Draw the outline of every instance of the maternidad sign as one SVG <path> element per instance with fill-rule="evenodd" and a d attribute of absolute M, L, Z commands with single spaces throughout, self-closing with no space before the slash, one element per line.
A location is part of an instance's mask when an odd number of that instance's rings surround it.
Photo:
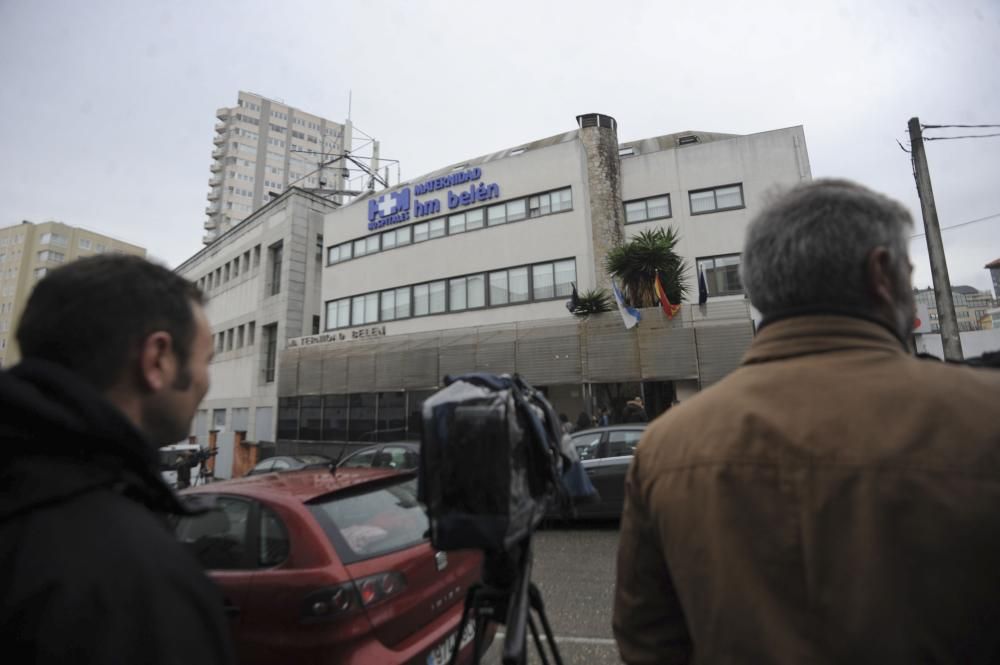
<path fill-rule="evenodd" d="M 382 337 L 386 335 L 386 325 L 347 330 L 335 331 L 288 339 L 286 348 L 295 348 L 320 344 L 336 343 L 376 337 Z"/>

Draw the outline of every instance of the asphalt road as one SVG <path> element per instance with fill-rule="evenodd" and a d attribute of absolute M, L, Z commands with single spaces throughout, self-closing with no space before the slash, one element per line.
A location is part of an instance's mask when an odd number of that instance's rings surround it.
<path fill-rule="evenodd" d="M 542 529 L 534 537 L 534 567 L 532 579 L 540 589 L 553 632 L 565 665 L 600 665 L 621 663 L 612 635 L 611 616 L 618 537 L 618 523 L 587 523 Z M 482 662 L 489 665 L 499 665 L 502 635 L 498 635 Z M 541 663 L 528 636 L 529 663 Z"/>

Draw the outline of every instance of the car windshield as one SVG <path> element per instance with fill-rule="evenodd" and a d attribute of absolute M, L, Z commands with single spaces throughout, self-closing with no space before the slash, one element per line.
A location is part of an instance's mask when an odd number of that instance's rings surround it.
<path fill-rule="evenodd" d="M 426 515 L 416 498 L 417 487 L 415 477 L 407 480 L 386 485 L 366 486 L 350 494 L 338 494 L 311 504 L 309 508 L 320 524 L 344 563 L 353 563 L 378 556 L 424 542 L 429 525 Z"/>
<path fill-rule="evenodd" d="M 572 437 L 572 443 L 577 453 L 580 460 L 592 459 L 598 454 L 598 446 L 602 436 L 601 432 L 587 433 Z"/>

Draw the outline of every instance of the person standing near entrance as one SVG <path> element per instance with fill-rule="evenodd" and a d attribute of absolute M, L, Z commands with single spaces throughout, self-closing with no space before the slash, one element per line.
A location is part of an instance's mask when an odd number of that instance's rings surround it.
<path fill-rule="evenodd" d="M 742 284 L 764 319 L 739 369 L 659 417 L 645 432 L 627 475 L 612 626 L 622 659 L 630 665 L 660 663 L 989 663 L 1000 655 L 1000 565 L 1000 419 L 989 417 L 1000 403 L 1000 372 L 924 361 L 910 354 L 906 341 L 915 321 L 908 248 L 913 226 L 903 206 L 857 184 L 839 180 L 822 180 L 798 186 L 765 209 L 749 226 L 742 256 Z"/>
<path fill-rule="evenodd" d="M 5 457 L 0 470 L 0 637 L 8 662 L 43 664 L 67 663 L 226 664 L 233 660 L 221 597 L 192 556 L 175 540 L 165 518 L 188 512 L 160 476 L 158 447 L 187 438 L 193 415 L 209 387 L 208 365 L 213 353 L 212 337 L 198 288 L 169 270 L 134 256 L 104 254 L 78 260 L 56 269 L 37 283 L 24 311 L 16 334 L 24 360 L 8 371 L 0 371 L 0 439 Z"/>
<path fill-rule="evenodd" d="M 628 423 L 644 423 L 648 421 L 648 417 L 644 407 L 643 401 L 641 397 L 637 396 L 627 403 L 623 411 L 623 422 Z"/>

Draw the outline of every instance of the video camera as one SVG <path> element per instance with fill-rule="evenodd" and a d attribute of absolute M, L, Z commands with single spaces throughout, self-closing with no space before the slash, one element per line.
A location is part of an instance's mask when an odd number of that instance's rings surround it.
<path fill-rule="evenodd" d="M 529 626 L 541 655 L 537 629 L 529 614 L 529 607 L 537 612 L 556 660 L 560 662 L 537 588 L 530 582 L 531 536 L 554 501 L 568 505 L 573 498 L 597 495 L 546 397 L 517 376 L 478 373 L 445 378 L 446 387 L 429 397 L 422 406 L 421 460 L 418 478 L 418 498 L 427 508 L 432 546 L 441 550 L 477 548 L 484 551 L 483 584 L 470 588 L 459 633 L 471 616 L 477 622 L 475 660 L 480 659 L 478 636 L 488 620 L 507 625 L 503 663 L 522 663 L 526 630 Z"/>

